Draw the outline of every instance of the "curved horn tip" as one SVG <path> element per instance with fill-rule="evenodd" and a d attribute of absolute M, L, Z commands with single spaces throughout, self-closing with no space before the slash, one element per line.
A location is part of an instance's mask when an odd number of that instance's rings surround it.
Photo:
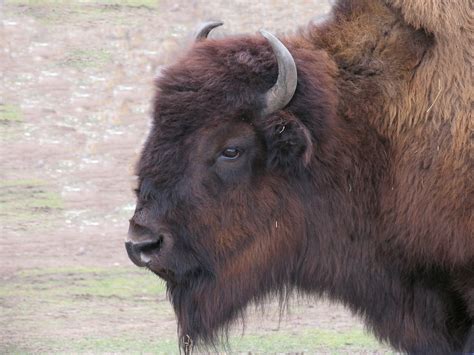
<path fill-rule="evenodd" d="M 260 28 L 259 33 L 267 39 L 271 38 L 274 39 L 278 40 L 273 34 L 263 29 L 261 29 Z"/>
<path fill-rule="evenodd" d="M 207 38 L 211 30 L 224 24 L 223 23 L 222 21 L 209 21 L 203 23 L 199 25 L 194 35 L 194 39 L 196 42 Z"/>
<path fill-rule="evenodd" d="M 278 76 L 277 81 L 272 88 L 265 93 L 265 102 L 266 106 L 263 112 L 264 115 L 267 115 L 283 108 L 290 102 L 296 90 L 297 82 L 297 70 L 295 62 L 290 52 L 276 36 L 269 32 L 263 29 L 259 31 L 261 35 L 265 37 L 271 46 L 276 57 L 278 65 Z"/>

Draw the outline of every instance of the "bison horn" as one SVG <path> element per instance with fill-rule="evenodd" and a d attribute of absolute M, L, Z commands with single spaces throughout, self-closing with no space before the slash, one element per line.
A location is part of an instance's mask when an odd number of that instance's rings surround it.
<path fill-rule="evenodd" d="M 205 22 L 199 25 L 199 26 L 195 32 L 195 33 L 194 37 L 196 42 L 206 39 L 211 30 L 224 24 L 222 23 L 224 22 L 216 21 L 208 21 L 210 22 Z"/>
<path fill-rule="evenodd" d="M 266 115 L 270 114 L 286 106 L 291 100 L 295 92 L 297 84 L 297 71 L 295 62 L 291 54 L 281 41 L 272 34 L 261 29 L 260 32 L 267 40 L 270 44 L 277 59 L 278 67 L 278 77 L 274 86 L 265 93 L 265 108 L 262 113 Z"/>

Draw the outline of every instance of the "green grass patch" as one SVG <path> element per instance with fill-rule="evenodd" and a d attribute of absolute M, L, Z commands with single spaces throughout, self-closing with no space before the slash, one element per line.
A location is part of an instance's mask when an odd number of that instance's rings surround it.
<path fill-rule="evenodd" d="M 153 327 L 162 318 L 169 319 L 173 317 L 173 312 L 169 303 L 165 298 L 165 284 L 151 273 L 130 267 L 100 268 L 79 267 L 32 269 L 19 272 L 0 284 L 0 306 L 6 305 L 2 312 L 8 324 L 9 329 L 29 335 L 27 344 L 15 340 L 6 348 L 14 352 L 55 352 L 78 353 L 90 352 L 97 353 L 128 353 L 179 354 L 178 342 L 174 332 L 155 331 Z M 269 333 L 245 333 L 242 337 L 237 326 L 235 333 L 230 335 L 228 348 L 218 347 L 218 351 L 265 353 L 321 352 L 326 353 L 363 352 L 390 351 L 382 346 L 372 337 L 359 328 L 343 331 L 319 329 L 297 329 L 290 331 L 277 331 Z M 122 328 L 119 332 L 112 330 L 117 321 L 127 324 L 142 323 L 147 322 L 150 326 Z M 71 329 L 71 333 L 63 332 L 61 337 L 56 336 L 58 329 Z M 89 331 L 86 326 L 93 321 L 95 331 Z M 41 321 L 42 336 L 37 333 L 38 321 Z M 105 332 L 96 331 L 101 327 L 108 328 Z"/>
<path fill-rule="evenodd" d="M 147 353 L 152 354 L 178 354 L 178 343 L 177 339 L 163 339 L 158 335 L 154 338 L 147 336 L 140 337 L 125 335 L 126 336 L 114 337 L 105 337 L 101 338 L 93 337 L 87 337 L 78 340 L 74 340 L 68 344 L 68 348 L 64 349 L 64 345 L 59 343 L 53 343 L 51 344 L 53 351 L 64 351 L 75 353 L 93 352 L 94 353 L 116 353 L 139 354 Z"/>
<path fill-rule="evenodd" d="M 106 23 L 108 25 L 127 26 L 140 22 L 141 13 L 146 12 L 154 12 L 159 11 L 159 0 L 97 0 L 93 1 L 89 0 L 70 1 L 64 0 L 6 0 L 5 13 L 9 15 L 14 14 L 18 14 L 30 16 L 44 26 L 54 26 L 67 24 L 74 25 L 81 24 L 85 25 Z M 78 67 L 84 67 L 84 57 L 89 60 L 89 64 L 85 64 L 86 67 L 103 65 L 104 61 L 108 61 L 110 56 L 108 52 L 100 50 L 80 49 L 79 52 L 71 53 L 62 64 L 68 64 Z"/>
<path fill-rule="evenodd" d="M 78 267 L 34 269 L 20 271 L 0 283 L 0 322 L 5 324 L 4 332 L 17 335 L 12 339 L 7 339 L 10 343 L 4 344 L 0 340 L 0 349 L 9 349 L 8 353 L 35 353 L 66 352 L 71 353 L 97 351 L 105 352 L 112 348 L 111 341 L 116 342 L 115 348 L 135 350 L 126 346 L 133 339 L 144 346 L 149 342 L 139 330 L 122 330 L 117 333 L 113 326 L 119 322 L 123 325 L 146 322 L 153 324 L 150 318 L 159 319 L 160 316 L 173 317 L 173 311 L 165 296 L 165 284 L 149 272 L 131 267 L 96 268 Z M 172 336 L 168 336 L 168 345 L 176 344 Z M 147 336 L 154 336 L 152 328 Z M 112 333 L 114 338 L 109 339 Z"/>
<path fill-rule="evenodd" d="M 0 180 L 0 188 L 17 187 L 30 187 L 41 186 L 47 183 L 43 180 L 37 179 L 15 179 L 13 180 Z"/>
<path fill-rule="evenodd" d="M 19 107 L 15 105 L 5 104 L 0 104 L 0 123 L 17 122 L 22 122 L 23 120 L 22 114 L 21 111 Z"/>
<path fill-rule="evenodd" d="M 19 106 L 10 104 L 4 104 L 0 103 L 0 140 L 4 143 L 15 141 L 21 138 L 24 132 L 24 128 L 22 123 L 24 122 L 23 115 Z"/>
<path fill-rule="evenodd" d="M 0 286 L 0 296 L 20 296 L 24 297 L 39 296 L 43 299 L 68 300 L 75 297 L 81 298 L 94 297 L 106 297 L 129 298 L 143 296 L 156 297 L 166 291 L 165 284 L 152 274 L 143 270 L 132 270 L 128 268 L 107 269 L 101 268 L 61 268 L 57 269 L 38 269 L 21 271 L 11 281 Z"/>
<path fill-rule="evenodd" d="M 213 354 L 215 350 L 219 352 L 226 351 L 230 353 L 300 353 L 304 352 L 308 353 L 321 352 L 327 354 L 340 354 L 350 352 L 373 352 L 380 351 L 381 345 L 371 336 L 360 330 L 354 330 L 341 332 L 317 329 L 291 333 L 279 332 L 269 335 L 245 335 L 241 337 L 230 337 L 229 346 L 224 348 L 220 347 L 216 349 L 197 349 L 197 353 L 208 350 Z M 66 347 L 64 342 L 49 340 L 48 345 L 50 351 L 63 351 L 77 353 L 87 352 L 102 353 L 126 353 L 137 354 L 141 353 L 160 354 L 179 354 L 177 337 L 172 337 L 164 339 L 158 334 L 154 337 L 151 331 L 150 334 L 138 336 L 127 335 L 108 337 L 85 337 L 81 339 L 68 340 Z M 383 354 L 393 353 L 387 347 Z"/>
<path fill-rule="evenodd" d="M 69 52 L 61 64 L 79 69 L 88 68 L 95 68 L 100 67 L 111 61 L 112 56 L 108 51 L 100 49 L 76 49 Z"/>
<path fill-rule="evenodd" d="M 35 6 L 52 5 L 112 5 L 126 6 L 137 7 L 141 6 L 152 7 L 157 7 L 159 0 L 6 0 L 5 3 L 8 4 L 14 4 Z"/>
<path fill-rule="evenodd" d="M 98 267 L 72 266 L 70 267 L 63 267 L 28 269 L 22 270 L 17 273 L 17 276 L 24 278 L 39 276 L 48 276 L 60 274 L 82 274 L 84 275 L 100 273 L 106 274 L 110 273 L 114 273 L 115 271 L 110 269 Z"/>
<path fill-rule="evenodd" d="M 372 351 L 380 349 L 380 345 L 374 337 L 358 329 L 347 331 L 338 331 L 330 330 L 314 329 L 312 330 L 304 330 L 301 332 L 292 332 L 291 334 L 280 332 L 276 332 L 270 335 L 252 335 L 254 334 L 245 335 L 241 338 L 233 338 L 230 342 L 231 351 L 242 352 L 273 353 L 286 352 L 303 352 L 326 351 L 334 352 L 340 350 L 349 351 Z"/>
<path fill-rule="evenodd" d="M 8 225 L 17 226 L 19 222 L 28 225 L 34 223 L 46 225 L 51 221 L 51 216 L 63 209 L 63 201 L 60 195 L 56 192 L 51 190 L 47 182 L 37 179 L 17 179 L 13 180 L 0 180 L 0 218 L 4 224 Z"/>

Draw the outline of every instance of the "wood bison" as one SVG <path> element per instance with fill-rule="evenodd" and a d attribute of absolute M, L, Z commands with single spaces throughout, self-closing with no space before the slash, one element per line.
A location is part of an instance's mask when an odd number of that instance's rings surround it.
<path fill-rule="evenodd" d="M 137 209 L 130 223 L 127 251 L 134 264 L 147 267 L 165 280 L 176 313 L 183 346 L 215 343 L 247 306 L 274 295 L 285 299 L 292 292 L 326 297 L 345 304 L 360 316 L 379 339 L 390 343 L 395 349 L 415 353 L 443 353 L 474 350 L 474 265 L 471 96 L 472 23 L 469 16 L 469 2 L 462 0 L 339 0 L 327 20 L 304 27 L 298 34 L 279 40 L 270 33 L 213 40 L 204 38 L 216 23 L 204 27 L 190 51 L 158 78 L 152 127 L 138 163 Z"/>

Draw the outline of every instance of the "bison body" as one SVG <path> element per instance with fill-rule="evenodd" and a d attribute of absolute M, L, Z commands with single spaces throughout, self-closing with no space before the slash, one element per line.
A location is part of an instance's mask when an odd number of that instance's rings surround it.
<path fill-rule="evenodd" d="M 176 312 L 180 332 L 185 344 L 211 343 L 241 314 L 247 305 L 275 294 L 285 299 L 293 290 L 342 302 L 363 318 L 375 335 L 401 351 L 439 353 L 474 349 L 474 266 L 472 165 L 469 142 L 470 104 L 464 92 L 470 89 L 466 73 L 468 63 L 465 57 L 453 59 L 454 68 L 437 68 L 443 57 L 443 35 L 457 42 L 462 57 L 463 37 L 439 32 L 444 23 L 435 23 L 429 13 L 417 13 L 424 1 L 386 3 L 378 0 L 352 1 L 338 1 L 326 23 L 314 24 L 283 40 L 297 67 L 297 88 L 288 104 L 269 113 L 267 96 L 281 76 L 273 47 L 261 35 L 201 40 L 175 64 L 166 69 L 158 80 L 153 124 L 137 167 L 139 180 L 137 209 L 131 221 L 127 249 L 136 265 L 145 266 L 167 281 L 169 295 Z M 464 7 L 454 1 L 452 7 Z"/>

